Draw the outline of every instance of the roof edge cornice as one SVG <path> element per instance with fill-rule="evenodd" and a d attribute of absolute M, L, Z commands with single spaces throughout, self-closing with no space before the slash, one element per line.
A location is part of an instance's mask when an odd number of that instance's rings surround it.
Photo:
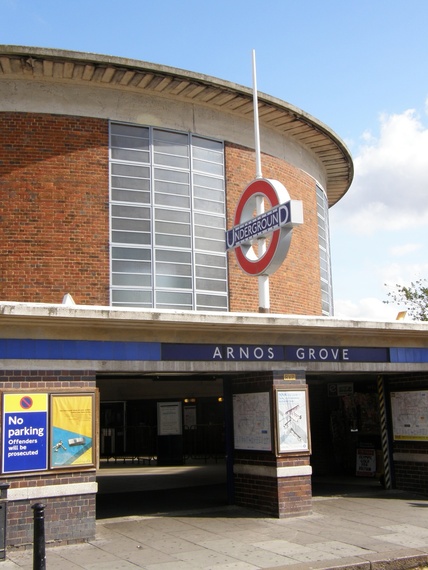
<path fill-rule="evenodd" d="M 127 58 L 66 50 L 12 45 L 0 45 L 0 77 L 35 77 L 39 79 L 54 80 L 82 81 L 104 87 L 113 87 L 117 89 L 133 89 L 137 91 L 152 91 L 160 95 L 177 97 L 188 102 L 211 107 L 248 118 L 253 113 L 253 92 L 251 88 L 206 75 L 177 68 Z M 305 146 L 316 156 L 326 173 L 328 202 L 331 207 L 348 191 L 353 179 L 354 172 L 351 154 L 346 145 L 328 126 L 296 106 L 275 97 L 259 92 L 258 97 L 260 124 L 277 131 L 296 140 L 300 144 Z M 54 64 L 65 69 L 53 71 Z"/>

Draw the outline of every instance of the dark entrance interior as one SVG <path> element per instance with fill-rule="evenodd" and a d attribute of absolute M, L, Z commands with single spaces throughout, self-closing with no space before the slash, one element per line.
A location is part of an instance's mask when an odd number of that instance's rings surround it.
<path fill-rule="evenodd" d="M 131 375 L 124 377 L 109 375 L 98 378 L 100 393 L 100 467 L 98 471 L 97 518 L 115 517 L 127 515 L 162 513 L 227 505 L 225 433 L 226 422 L 223 395 L 223 382 L 221 378 L 207 376 L 199 377 L 146 377 Z"/>
<path fill-rule="evenodd" d="M 370 376 L 336 376 L 328 377 L 308 377 L 312 444 L 311 464 L 313 471 L 313 494 L 332 494 L 348 488 L 353 485 L 377 487 L 381 488 L 383 481 L 383 464 L 381 442 L 381 431 L 376 377 Z"/>

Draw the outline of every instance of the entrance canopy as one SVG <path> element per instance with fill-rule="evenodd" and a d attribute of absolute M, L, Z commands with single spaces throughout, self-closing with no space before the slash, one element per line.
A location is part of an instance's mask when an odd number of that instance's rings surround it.
<path fill-rule="evenodd" d="M 280 370 L 297 370 L 320 373 L 388 373 L 423 372 L 428 370 L 428 349 L 426 345 L 428 323 L 385 322 L 342 320 L 327 317 L 287 316 L 270 314 L 210 313 L 153 310 L 117 309 L 109 307 L 95 307 L 3 302 L 0 306 L 0 360 L 3 370 L 15 369 L 19 362 L 28 369 L 59 367 L 69 369 L 82 368 L 99 372 L 138 372 L 146 374 L 207 373 Z"/>

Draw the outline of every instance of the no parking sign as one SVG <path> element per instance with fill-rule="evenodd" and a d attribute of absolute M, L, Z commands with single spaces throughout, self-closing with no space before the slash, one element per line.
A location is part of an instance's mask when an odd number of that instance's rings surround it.
<path fill-rule="evenodd" d="M 47 470 L 48 412 L 48 395 L 40 393 L 24 394 L 8 394 L 3 394 L 3 411 L 2 472 L 7 473 L 42 470 Z"/>

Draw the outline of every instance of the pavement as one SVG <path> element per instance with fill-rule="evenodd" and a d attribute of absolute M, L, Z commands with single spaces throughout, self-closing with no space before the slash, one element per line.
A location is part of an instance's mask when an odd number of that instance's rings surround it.
<path fill-rule="evenodd" d="M 395 490 L 384 491 L 377 482 L 361 481 L 355 484 L 313 481 L 313 510 L 311 515 L 288 519 L 273 519 L 249 510 L 226 504 L 226 491 L 224 483 L 218 479 L 225 474 L 221 466 L 212 466 L 209 470 L 190 468 L 187 473 L 197 485 L 189 488 L 185 476 L 175 480 L 175 489 L 161 488 L 172 483 L 168 469 L 150 473 L 146 480 L 156 481 L 141 487 L 141 479 L 150 471 L 137 469 L 129 471 L 120 484 L 114 469 L 107 470 L 99 480 L 100 489 L 95 539 L 81 544 L 46 547 L 46 569 L 51 570 L 193 570 L 259 570 L 308 570 L 312 569 L 401 570 L 428 567 L 428 498 Z M 0 562 L 0 570 L 33 569 L 33 550 L 9 549 L 5 561 Z"/>

